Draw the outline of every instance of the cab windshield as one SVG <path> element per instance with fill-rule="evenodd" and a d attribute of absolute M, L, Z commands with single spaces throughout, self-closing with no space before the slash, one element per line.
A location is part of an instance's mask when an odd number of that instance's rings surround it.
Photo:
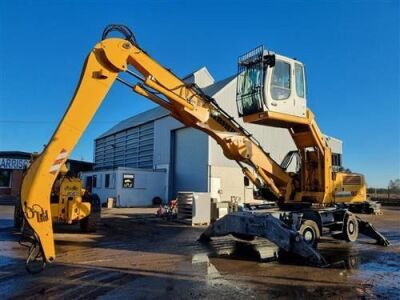
<path fill-rule="evenodd" d="M 262 103 L 263 99 L 262 90 L 264 78 L 264 73 L 262 64 L 256 64 L 246 68 L 239 74 L 238 79 L 238 86 L 237 97 L 239 113 L 240 116 L 248 115 L 257 112 L 262 111 Z"/>
<path fill-rule="evenodd" d="M 282 61 L 277 60 L 273 70 L 271 82 L 271 95 L 272 99 L 277 100 L 284 100 L 289 98 L 291 92 L 290 69 L 290 64 Z"/>

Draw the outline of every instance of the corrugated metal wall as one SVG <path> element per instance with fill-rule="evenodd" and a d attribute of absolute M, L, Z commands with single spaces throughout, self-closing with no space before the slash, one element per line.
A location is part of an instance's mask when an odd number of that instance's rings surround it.
<path fill-rule="evenodd" d="M 104 169 L 120 167 L 145 168 L 153 168 L 154 131 L 154 122 L 150 122 L 145 124 L 122 131 L 99 139 L 95 141 L 95 169 Z"/>

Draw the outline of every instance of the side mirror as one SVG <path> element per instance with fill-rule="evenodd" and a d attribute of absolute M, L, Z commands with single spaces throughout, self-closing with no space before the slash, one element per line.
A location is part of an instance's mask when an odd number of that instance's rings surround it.
<path fill-rule="evenodd" d="M 269 66 L 270 67 L 274 67 L 275 65 L 275 55 L 273 54 L 266 54 L 268 55 L 264 55 L 263 60 L 264 60 L 264 64 Z"/>
<path fill-rule="evenodd" d="M 248 187 L 250 184 L 249 178 L 245 176 L 244 177 L 244 186 Z"/>

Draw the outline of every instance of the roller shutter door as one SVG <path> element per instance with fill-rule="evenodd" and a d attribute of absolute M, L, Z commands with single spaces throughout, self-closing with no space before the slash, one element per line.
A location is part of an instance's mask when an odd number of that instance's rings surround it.
<path fill-rule="evenodd" d="M 182 128 L 174 131 L 173 163 L 174 165 L 172 197 L 176 197 L 178 191 L 207 192 L 208 188 L 208 139 L 207 135 L 200 131 L 192 128 Z"/>

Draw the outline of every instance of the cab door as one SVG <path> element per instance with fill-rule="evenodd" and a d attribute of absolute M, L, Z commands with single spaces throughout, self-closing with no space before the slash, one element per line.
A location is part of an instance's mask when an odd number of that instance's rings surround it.
<path fill-rule="evenodd" d="M 305 76 L 303 65 L 297 61 L 280 55 L 276 55 L 276 59 L 275 66 L 269 69 L 266 78 L 264 85 L 264 93 L 268 110 L 275 112 L 296 116 L 305 117 L 306 113 L 306 99 Z"/>
<path fill-rule="evenodd" d="M 276 55 L 275 66 L 269 70 L 267 78 L 265 84 L 265 89 L 266 103 L 268 110 L 285 114 L 294 115 L 294 104 L 293 81 L 293 65 L 290 60 L 286 59 L 283 57 Z"/>
<path fill-rule="evenodd" d="M 303 117 L 307 116 L 306 115 L 306 90 L 305 73 L 304 66 L 300 63 L 295 61 L 293 64 L 294 68 L 293 69 L 293 77 L 294 75 L 293 81 L 295 84 L 293 95 L 294 95 L 293 101 L 293 115 Z"/>

